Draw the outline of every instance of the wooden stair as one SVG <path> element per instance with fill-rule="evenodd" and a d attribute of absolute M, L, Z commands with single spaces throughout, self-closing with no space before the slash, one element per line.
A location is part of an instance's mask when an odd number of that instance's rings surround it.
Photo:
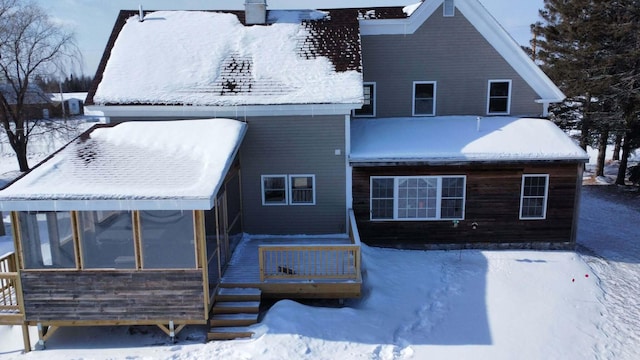
<path fill-rule="evenodd" d="M 253 288 L 220 288 L 216 294 L 210 322 L 211 329 L 208 334 L 208 340 L 230 340 L 240 338 L 249 338 L 254 334 L 248 327 L 258 322 L 259 311 L 261 295 L 261 290 Z"/>

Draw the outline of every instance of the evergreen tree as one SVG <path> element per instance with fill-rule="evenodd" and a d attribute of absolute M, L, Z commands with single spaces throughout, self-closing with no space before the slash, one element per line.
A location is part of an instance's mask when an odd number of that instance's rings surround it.
<path fill-rule="evenodd" d="M 543 21 L 532 25 L 535 36 L 535 58 L 549 75 L 570 98 L 573 104 L 580 103 L 579 116 L 576 120 L 581 131 L 580 143 L 583 148 L 598 142 L 600 152 L 598 163 L 598 175 L 603 175 L 604 151 L 611 135 L 618 135 L 624 133 L 622 149 L 621 167 L 617 182 L 624 183 L 627 156 L 637 140 L 636 128 L 640 109 L 638 91 L 640 30 L 638 12 L 640 8 L 640 0 L 616 0 L 612 1 L 596 0 L 545 0 L 544 7 L 540 12 Z"/>

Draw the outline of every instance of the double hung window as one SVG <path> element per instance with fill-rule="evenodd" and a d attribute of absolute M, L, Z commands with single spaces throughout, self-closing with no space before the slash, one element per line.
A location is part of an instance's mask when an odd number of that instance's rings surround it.
<path fill-rule="evenodd" d="M 262 175 L 262 205 L 315 205 L 315 175 Z"/>
<path fill-rule="evenodd" d="M 523 175 L 522 180 L 520 211 L 520 219 L 545 219 L 548 195 L 549 175 Z"/>
<path fill-rule="evenodd" d="M 506 115 L 510 113 L 511 97 L 511 80 L 489 80 L 488 91 L 487 114 L 492 115 Z"/>
<path fill-rule="evenodd" d="M 414 83 L 413 100 L 413 116 L 434 116 L 436 113 L 436 82 L 415 81 Z"/>
<path fill-rule="evenodd" d="M 376 113 L 376 107 L 375 109 L 376 101 L 376 88 L 375 83 L 363 83 L 363 89 L 364 99 L 362 108 L 354 110 L 354 117 L 375 117 Z"/>

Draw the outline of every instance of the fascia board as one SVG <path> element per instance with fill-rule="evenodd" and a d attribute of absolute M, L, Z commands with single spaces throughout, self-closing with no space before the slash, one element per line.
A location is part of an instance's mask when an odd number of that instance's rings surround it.
<path fill-rule="evenodd" d="M 284 116 L 307 115 L 315 116 L 326 115 L 345 115 L 350 114 L 352 110 L 362 107 L 362 103 L 351 103 L 349 104 L 323 104 L 301 105 L 267 105 L 245 106 L 176 106 L 166 105 L 94 105 L 86 106 L 87 110 L 99 112 L 108 117 L 211 117 L 227 117 L 236 118 L 254 116 Z"/>
<path fill-rule="evenodd" d="M 402 19 L 382 19 L 378 20 L 374 19 L 366 19 L 360 20 L 361 35 L 387 35 L 410 34 L 415 33 L 420 26 L 439 8 L 443 1 L 444 0 L 435 0 L 431 1 L 423 2 L 410 17 Z"/>

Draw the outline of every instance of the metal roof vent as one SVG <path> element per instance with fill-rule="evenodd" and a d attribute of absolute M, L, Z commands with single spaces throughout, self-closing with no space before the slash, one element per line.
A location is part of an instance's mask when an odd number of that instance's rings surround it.
<path fill-rule="evenodd" d="M 267 5 L 266 0 L 245 0 L 245 23 L 248 25 L 262 24 L 266 24 L 266 15 L 267 11 L 266 9 Z"/>

